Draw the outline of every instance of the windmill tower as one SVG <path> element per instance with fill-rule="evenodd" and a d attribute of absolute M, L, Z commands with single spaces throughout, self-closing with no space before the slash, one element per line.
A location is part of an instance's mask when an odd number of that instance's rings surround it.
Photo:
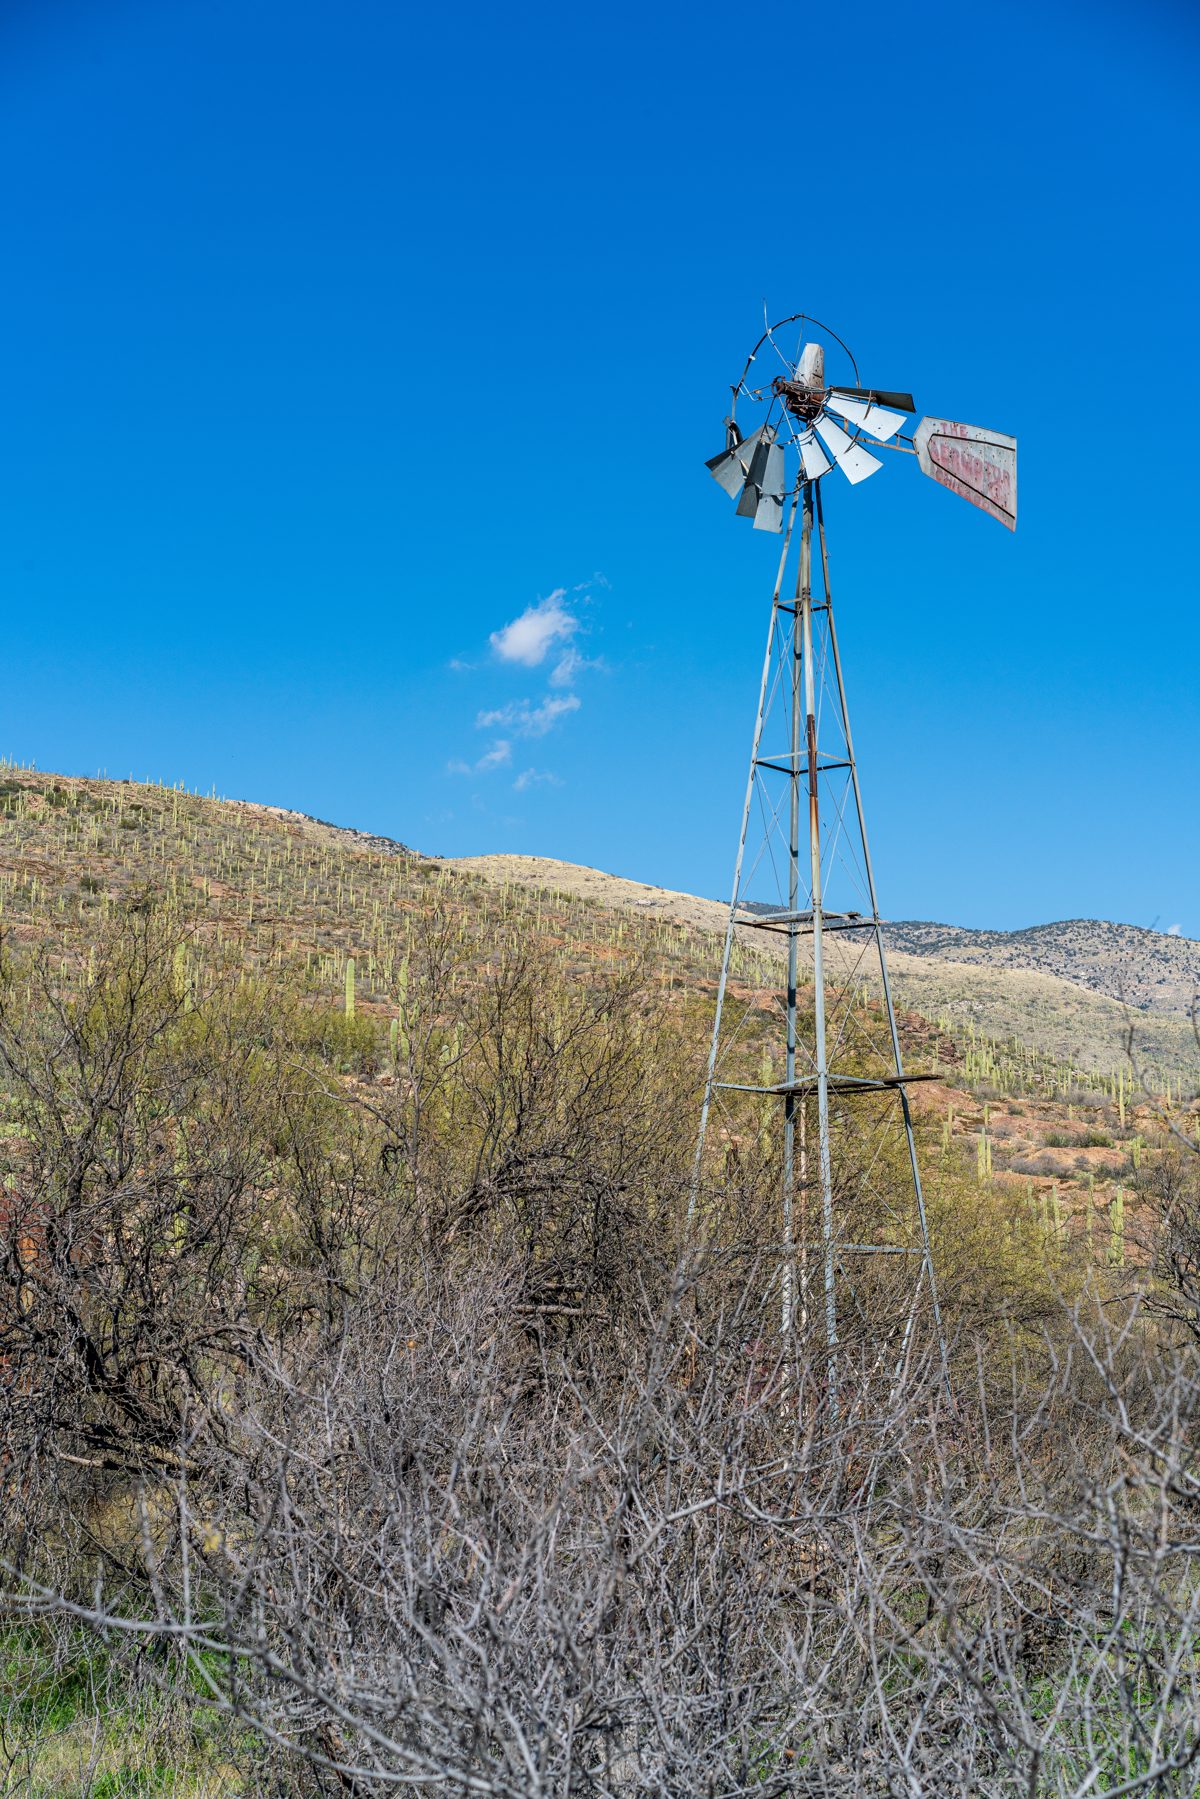
<path fill-rule="evenodd" d="M 780 1321 L 784 1334 L 811 1323 L 824 1333 L 834 1383 L 844 1324 L 852 1313 L 883 1358 L 904 1369 L 922 1323 L 936 1340 L 945 1375 L 946 1353 L 909 1093 L 911 1085 L 936 1076 L 904 1067 L 834 616 L 822 483 L 834 467 L 854 486 L 883 467 L 875 448 L 915 455 L 922 472 L 1015 529 L 1017 448 L 1014 437 L 943 419 L 923 418 L 910 438 L 902 429 L 915 408 L 910 394 L 862 387 L 855 360 L 840 338 L 809 315 L 797 314 L 765 330 L 733 387 L 725 450 L 706 465 L 754 528 L 781 535 L 720 976 L 689 1211 L 695 1220 L 708 1145 L 718 1132 L 726 1149 L 749 1140 L 771 1144 L 768 1165 L 780 1188 Z M 853 381 L 826 385 L 825 348 L 846 358 Z M 753 956 L 754 945 L 773 945 L 773 954 Z"/>

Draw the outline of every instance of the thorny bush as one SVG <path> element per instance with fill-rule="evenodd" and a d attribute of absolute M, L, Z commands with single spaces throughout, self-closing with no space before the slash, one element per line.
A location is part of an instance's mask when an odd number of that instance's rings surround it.
<path fill-rule="evenodd" d="M 48 962 L 6 965 L 0 978 L 0 1062 L 4 1095 L 0 1415 L 7 1612 L 59 1655 L 89 1632 L 111 1692 L 114 1668 L 226 1722 L 220 1754 L 241 1793 L 688 1795 L 1192 1794 L 1197 1786 L 1200 1346 L 1187 1321 L 1083 1288 L 1057 1315 L 1010 1304 L 989 1321 L 964 1270 L 946 1283 L 956 1334 L 951 1399 L 935 1358 L 915 1357 L 902 1382 L 863 1321 L 833 1364 L 806 1330 L 780 1345 L 765 1165 L 703 1200 L 700 1240 L 681 1235 L 698 1061 L 692 1035 L 636 969 L 568 988 L 533 954 L 466 969 L 434 929 L 419 945 L 395 1017 L 355 1075 L 338 1068 L 302 990 L 229 970 L 206 983 L 148 915 L 116 931 L 87 982 L 71 987 Z M 987 1253 L 975 1228 L 945 1241 L 962 1259 Z M 11 1770 L 29 1766 L 30 1746 L 4 1733 Z"/>

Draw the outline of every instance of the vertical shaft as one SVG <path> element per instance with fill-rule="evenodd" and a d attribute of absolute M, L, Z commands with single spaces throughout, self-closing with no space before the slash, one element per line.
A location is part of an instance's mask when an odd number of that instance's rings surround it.
<path fill-rule="evenodd" d="M 837 1343 L 834 1230 L 829 1119 L 828 1068 L 824 975 L 821 856 L 811 582 L 811 536 L 809 532 L 809 556 L 805 559 L 802 537 L 799 618 L 804 679 L 804 723 L 809 811 L 809 845 L 813 956 L 814 1018 L 818 1111 L 818 1155 L 821 1188 L 824 1302 L 827 1345 L 831 1353 L 830 1380 L 836 1378 L 832 1356 Z M 798 753 L 793 760 L 793 816 L 798 805 L 800 770 Z M 806 519 L 811 528 L 812 486 L 805 484 Z"/>
<path fill-rule="evenodd" d="M 800 870 L 800 770 L 803 747 L 803 643 L 800 610 L 800 595 L 811 588 L 811 549 L 813 514 L 812 483 L 804 482 L 802 493 L 802 519 L 796 597 L 792 610 L 792 633 L 790 655 L 789 851 L 788 858 L 788 946 L 786 1009 L 783 1194 L 782 1199 L 783 1263 L 781 1285 L 781 1329 L 786 1336 L 792 1326 L 794 1303 L 794 1218 L 795 1200 L 796 1072 Z"/>
<path fill-rule="evenodd" d="M 872 920 L 880 966 L 881 983 L 896 1074 L 903 1076 L 902 1054 L 894 1008 L 856 760 L 854 752 L 832 602 L 822 500 L 818 490 L 817 516 L 827 623 L 847 759 L 849 763 Z M 906 1087 L 898 1087 L 918 1215 L 922 1257 L 921 1276 L 929 1285 L 943 1379 L 949 1394 L 948 1361 L 911 1115 Z M 905 1335 L 906 1345 L 911 1334 L 911 1315 Z"/>

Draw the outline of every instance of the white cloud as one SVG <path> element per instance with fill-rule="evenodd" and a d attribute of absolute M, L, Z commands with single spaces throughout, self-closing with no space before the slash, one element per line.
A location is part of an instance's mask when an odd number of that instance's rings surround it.
<path fill-rule="evenodd" d="M 548 677 L 551 686 L 561 687 L 572 685 L 579 676 L 588 670 L 603 670 L 606 666 L 601 658 L 584 658 L 573 645 L 565 650 L 554 665 Z"/>
<path fill-rule="evenodd" d="M 522 792 L 532 787 L 542 785 L 557 787 L 562 785 L 561 778 L 549 771 L 540 771 L 531 767 L 519 773 L 513 783 L 514 791 Z"/>
<path fill-rule="evenodd" d="M 579 709 L 581 702 L 576 694 L 549 696 L 535 707 L 527 700 L 511 702 L 502 707 L 480 712 L 476 719 L 476 729 L 505 728 L 522 737 L 537 737 L 545 735 L 562 717 Z"/>
<path fill-rule="evenodd" d="M 519 617 L 490 635 L 491 648 L 500 660 L 528 667 L 540 666 L 554 643 L 568 641 L 578 629 L 579 620 L 562 604 L 566 591 L 560 588 L 543 600 L 529 607 Z"/>
<path fill-rule="evenodd" d="M 1175 923 L 1168 927 L 1166 934 L 1170 936 L 1182 936 L 1181 923 Z"/>
<path fill-rule="evenodd" d="M 485 773 L 499 767 L 508 765 L 511 761 L 511 743 L 504 739 L 498 739 L 473 765 L 460 758 L 451 759 L 447 764 L 447 773 L 455 775 L 468 775 L 472 773 Z"/>

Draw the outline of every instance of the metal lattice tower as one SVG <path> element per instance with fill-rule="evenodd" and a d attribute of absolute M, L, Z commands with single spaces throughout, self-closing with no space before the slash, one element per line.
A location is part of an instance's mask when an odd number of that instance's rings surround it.
<path fill-rule="evenodd" d="M 832 1380 L 846 1308 L 862 1312 L 882 1355 L 904 1369 L 922 1319 L 935 1337 L 945 1374 L 946 1354 L 908 1087 L 932 1075 L 904 1069 L 834 616 L 821 480 L 835 462 L 854 484 L 881 468 L 862 440 L 918 455 L 922 470 L 1011 526 L 1015 525 L 1015 439 L 948 421 L 923 419 L 911 441 L 900 433 L 912 396 L 862 388 L 855 364 L 853 386 L 825 387 L 823 344 L 804 340 L 805 314 L 767 329 L 734 389 L 725 450 L 708 468 L 755 526 L 784 535 L 772 600 L 701 1118 L 689 1220 L 698 1206 L 707 1145 L 718 1131 L 728 1152 L 763 1128 L 763 1107 L 780 1116 L 780 1320 L 783 1333 L 817 1323 L 828 1347 Z M 782 366 L 767 388 L 749 385 L 750 369 L 765 345 Z M 792 324 L 801 327 L 794 358 L 780 350 L 776 335 Z M 744 436 L 736 421 L 738 402 L 757 410 L 755 429 Z M 742 971 L 752 945 L 774 945 L 775 954 Z"/>

